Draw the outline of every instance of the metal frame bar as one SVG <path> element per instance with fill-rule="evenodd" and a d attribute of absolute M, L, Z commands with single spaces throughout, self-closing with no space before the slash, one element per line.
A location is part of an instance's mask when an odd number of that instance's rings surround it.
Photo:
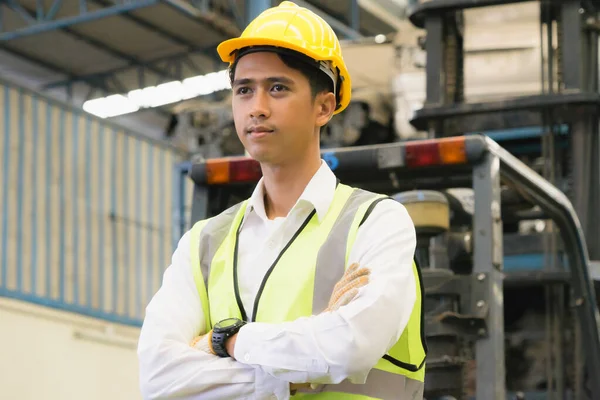
<path fill-rule="evenodd" d="M 0 50 L 6 52 L 29 62 L 37 66 L 68 77 L 72 77 L 71 72 L 66 70 L 59 66 L 33 56 L 23 53 L 22 51 L 9 48 L 0 44 Z M 103 91 L 105 93 L 109 93 L 113 92 L 106 81 L 100 80 L 91 80 L 86 83 L 92 88 Z M 72 89 L 72 84 L 68 79 L 65 85 L 68 95 Z"/>
<path fill-rule="evenodd" d="M 582 48 L 581 43 L 582 39 L 582 27 L 581 14 L 579 13 L 580 5 L 580 0 L 562 0 L 564 1 L 560 6 L 562 32 L 562 43 L 559 43 L 563 52 L 562 57 L 562 78 L 565 90 L 576 89 L 582 90 Z"/>
<path fill-rule="evenodd" d="M 358 0 L 350 0 L 350 4 L 349 17 L 348 19 L 350 23 L 350 28 L 358 32 L 360 31 L 360 7 L 358 3 Z"/>
<path fill-rule="evenodd" d="M 136 67 L 136 66 L 128 65 L 97 73 L 84 75 L 74 76 L 70 79 L 52 82 L 44 85 L 44 89 L 48 89 L 67 85 L 78 81 L 87 82 L 92 79 L 104 79 L 114 75 Z M 202 47 L 172 55 L 160 57 L 150 60 L 145 61 L 145 65 L 137 67 L 139 68 L 145 68 L 149 65 L 164 62 L 187 64 L 193 63 L 189 58 L 190 55 L 195 54 L 206 54 L 210 49 L 215 50 L 216 46 L 217 45 Z"/>
<path fill-rule="evenodd" d="M 271 7 L 271 0 L 248 0 L 246 3 L 246 16 L 245 23 L 248 24 L 253 20 L 261 13 L 265 10 Z"/>
<path fill-rule="evenodd" d="M 61 67 L 47 62 L 30 55 L 28 55 L 20 51 L 9 48 L 0 44 L 0 50 L 21 58 L 37 66 L 62 75 L 70 76 L 70 72 L 65 70 Z M 103 78 L 93 78 L 84 82 L 90 87 L 86 100 L 88 99 L 98 90 L 102 91 L 103 94 L 118 93 L 119 81 L 115 82 L 116 78 L 113 77 L 113 81 L 112 85 L 116 89 L 111 89 L 110 81 L 111 76 Z M 72 98 L 72 86 L 74 81 L 67 80 L 64 84 L 69 102 Z M 162 107 L 151 108 L 158 113 L 166 117 L 170 117 L 172 113 L 165 111 Z M 145 109 L 139 110 L 144 112 Z"/>
<path fill-rule="evenodd" d="M 188 17 L 196 22 L 202 22 L 203 25 L 207 25 L 216 32 L 227 37 L 236 36 L 241 32 L 239 28 L 235 23 L 235 16 L 221 13 L 217 14 L 210 11 L 206 11 L 204 6 L 201 2 L 200 7 L 197 6 L 198 1 L 193 1 L 190 3 L 180 0 L 159 0 L 163 3 L 181 14 Z M 213 17 L 217 15 L 221 18 L 226 18 L 230 21 L 220 23 L 217 19 Z M 212 18 L 206 14 L 214 14 Z"/>
<path fill-rule="evenodd" d="M 28 26 L 13 31 L 0 33 L 0 41 L 8 41 L 23 37 L 50 31 L 80 23 L 90 22 L 96 20 L 147 7 L 159 4 L 163 0 L 130 0 L 132 1 L 122 4 L 108 7 L 90 12 L 86 12 L 79 15 L 66 17 L 54 21 L 45 19 L 41 22 L 36 20 Z"/>
<path fill-rule="evenodd" d="M 62 4 L 62 0 L 55 0 L 45 16 L 42 4 L 38 2 L 36 9 L 36 18 L 31 18 L 21 10 L 21 6 L 17 0 L 5 0 L 4 3 L 11 8 L 24 19 L 28 26 L 9 32 L 0 32 L 0 41 L 7 41 L 30 35 L 37 34 L 80 23 L 84 23 L 111 16 L 128 13 L 138 9 L 161 4 L 167 5 L 181 14 L 190 18 L 197 23 L 208 24 L 215 32 L 228 36 L 233 34 L 237 35 L 239 28 L 226 23 L 217 25 L 212 19 L 206 16 L 213 12 L 207 8 L 207 4 L 201 3 L 196 7 L 197 2 L 189 3 L 179 0 L 117 0 L 117 4 L 106 1 L 96 0 L 80 0 L 79 14 L 60 18 L 54 19 Z M 88 12 L 88 1 L 103 5 L 104 8 Z M 158 28 L 164 36 L 175 37 L 163 30 Z M 225 13 L 222 17 L 234 18 Z M 140 18 L 133 17 L 139 24 Z M 144 24 L 153 25 L 148 23 Z"/>
<path fill-rule="evenodd" d="M 426 70 L 426 104 L 442 104 L 443 100 L 442 94 L 444 81 L 443 66 L 443 20 L 441 16 L 436 16 L 426 19 L 426 26 L 427 35 L 426 44 L 426 55 L 428 68 Z"/>
<path fill-rule="evenodd" d="M 486 140 L 489 151 L 500 159 L 503 178 L 518 185 L 527 195 L 531 197 L 554 222 L 558 226 L 568 257 L 574 303 L 582 329 L 583 342 L 585 346 L 583 352 L 587 357 L 587 365 L 590 373 L 600 372 L 600 314 L 597 307 L 597 302 L 590 269 L 590 263 L 584 234 L 578 217 L 572 204 L 564 193 L 537 174 L 523 163 L 489 138 Z M 593 398 L 600 397 L 600 380 L 590 380 Z"/>
<path fill-rule="evenodd" d="M 360 39 L 364 37 L 361 32 L 350 27 L 343 22 L 331 15 L 334 14 L 326 10 L 317 7 L 303 0 L 294 0 L 295 3 L 302 7 L 304 7 L 314 12 L 320 16 L 335 30 L 339 32 L 349 39 Z"/>
<path fill-rule="evenodd" d="M 186 215 L 185 210 L 186 187 L 185 180 L 188 179 L 188 175 L 191 168 L 191 162 L 182 162 L 174 166 L 174 199 L 173 203 L 176 208 L 176 212 L 174 217 L 172 239 L 173 237 L 173 250 L 176 249 L 178 241 L 182 237 L 186 230 L 186 224 L 189 222 L 185 220 Z"/>
<path fill-rule="evenodd" d="M 127 54 L 111 46 L 106 43 L 92 37 L 78 32 L 67 26 L 59 27 L 58 29 L 84 42 L 89 45 L 101 50 L 109 54 L 114 57 L 122 59 L 128 62 L 133 68 L 133 66 L 145 68 L 155 73 L 161 77 L 176 80 L 182 79 L 181 78 L 167 69 L 147 64 L 133 56 Z M 24 13 L 26 13 L 27 17 L 34 21 L 36 18 L 33 10 L 23 5 L 19 5 Z M 38 8 L 37 12 L 38 16 L 40 12 Z"/>
<path fill-rule="evenodd" d="M 484 291 L 488 296 L 487 332 L 481 332 L 481 337 L 476 343 L 477 383 L 486 382 L 476 385 L 476 398 L 495 400 L 502 400 L 506 399 L 505 378 L 505 363 L 497 361 L 504 359 L 504 331 L 503 270 L 502 231 L 500 208 L 500 162 L 499 157 L 487 152 L 482 162 L 473 168 L 473 183 L 475 206 L 473 222 L 474 247 L 473 274 L 478 275 L 478 284 L 486 287 Z"/>
<path fill-rule="evenodd" d="M 149 22 L 128 12 L 123 12 L 121 16 L 133 22 L 166 38 L 179 45 L 186 47 L 190 50 L 192 50 L 198 47 L 195 43 L 191 42 L 184 38 L 175 35 L 165 30 L 159 26 L 155 24 Z M 110 1 L 105 0 L 89 0 L 95 3 L 106 7 L 111 5 Z M 213 57 L 216 57 L 216 53 L 212 52 L 206 52 L 206 55 Z"/>
<path fill-rule="evenodd" d="M 90 21 L 119 14 L 145 28 L 153 31 L 179 45 L 187 46 L 189 53 L 200 53 L 220 62 L 214 50 L 215 46 L 200 48 L 192 42 L 176 36 L 155 25 L 128 13 L 138 9 L 166 2 L 166 0 L 133 0 L 116 6 L 105 0 L 81 0 L 80 15 L 52 21 L 60 8 L 62 0 L 55 0 L 49 10 L 45 13 L 41 4 L 38 2 L 35 12 L 13 0 L 5 2 L 7 7 L 16 12 L 30 25 L 11 32 L 0 32 L 0 41 L 8 41 L 30 35 L 58 29 L 112 56 L 128 62 L 127 66 L 105 72 L 101 77 L 97 74 L 84 76 L 75 76 L 60 68 L 60 72 L 70 76 L 68 80 L 56 82 L 45 86 L 46 89 L 61 86 L 69 87 L 75 82 L 84 82 L 95 88 L 100 88 L 109 93 L 114 92 L 109 89 L 110 85 L 106 82 L 98 86 L 98 80 L 107 81 L 110 74 L 123 71 L 130 68 L 139 68 L 144 76 L 146 71 L 156 74 L 160 80 L 179 80 L 183 78 L 180 73 L 184 64 L 190 66 L 200 74 L 204 72 L 190 59 L 184 59 L 180 53 L 173 58 L 178 62 L 171 71 L 168 67 L 160 67 L 155 63 L 164 61 L 168 62 L 173 60 L 163 58 L 146 62 L 125 53 L 97 39 L 73 30 L 70 26 L 74 24 Z M 104 9 L 88 12 L 87 1 L 102 5 Z M 44 65 L 45 61 L 39 60 L 38 64 Z M 3 9 L 0 2 L 0 11 Z M 140 82 L 146 79 L 141 77 Z"/>

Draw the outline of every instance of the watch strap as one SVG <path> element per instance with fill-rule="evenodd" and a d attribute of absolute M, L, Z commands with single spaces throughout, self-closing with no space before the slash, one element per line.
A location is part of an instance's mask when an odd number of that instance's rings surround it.
<path fill-rule="evenodd" d="M 226 347 L 226 343 L 227 339 L 235 334 L 235 332 L 229 333 L 231 332 L 216 332 L 212 331 L 211 343 L 214 354 L 220 357 L 231 357 L 227 352 Z"/>

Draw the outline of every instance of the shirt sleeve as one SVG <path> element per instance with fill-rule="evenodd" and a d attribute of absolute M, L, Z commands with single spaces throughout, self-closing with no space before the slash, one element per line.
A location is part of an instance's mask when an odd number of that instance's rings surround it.
<path fill-rule="evenodd" d="M 416 237 L 414 225 L 405 207 L 394 200 L 384 200 L 379 203 L 358 231 L 356 240 L 348 260 L 349 264 L 356 262 L 371 270 L 369 283 L 360 289 L 358 297 L 336 311 L 277 324 L 261 323 L 250 323 L 241 328 L 236 341 L 234 357 L 242 363 L 260 366 L 265 372 L 294 383 L 339 383 L 347 378 L 354 383 L 364 383 L 369 372 L 382 356 L 396 343 L 407 324 L 416 298 L 416 284 L 413 274 L 412 266 L 416 244 Z"/>
<path fill-rule="evenodd" d="M 147 307 L 138 345 L 140 388 L 144 399 L 172 398 L 213 400 L 220 399 L 289 399 L 289 383 L 274 377 L 259 368 L 237 362 L 231 358 L 222 358 L 193 348 L 188 345 L 196 335 L 203 334 L 205 321 L 199 295 L 194 282 L 189 255 L 189 232 L 182 237 L 172 258 L 172 263 L 165 271 L 162 285 Z"/>

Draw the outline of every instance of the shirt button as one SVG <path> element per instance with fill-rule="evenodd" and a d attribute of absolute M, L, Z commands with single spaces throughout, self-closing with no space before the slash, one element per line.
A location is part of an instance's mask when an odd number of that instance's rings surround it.
<path fill-rule="evenodd" d="M 249 354 L 246 354 L 244 355 L 244 359 L 247 363 L 250 359 L 250 355 Z"/>

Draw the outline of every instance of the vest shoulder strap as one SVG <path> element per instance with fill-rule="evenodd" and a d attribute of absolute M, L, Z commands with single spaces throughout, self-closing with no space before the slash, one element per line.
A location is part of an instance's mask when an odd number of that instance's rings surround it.
<path fill-rule="evenodd" d="M 196 222 L 190 231 L 190 248 L 191 266 L 195 284 L 200 297 L 205 317 L 206 325 L 206 332 L 210 331 L 210 315 L 207 291 L 210 264 L 217 250 L 227 235 L 230 229 L 235 217 L 242 207 L 246 206 L 247 200 L 236 204 L 223 212 L 213 217 Z"/>
<path fill-rule="evenodd" d="M 364 223 L 371 214 L 377 204 L 386 199 L 392 199 L 388 196 L 374 193 L 361 189 L 354 189 L 360 196 L 365 198 L 365 200 L 361 205 L 361 206 L 356 212 L 349 230 L 346 248 L 345 260 L 347 265 L 349 256 L 355 242 L 358 232 L 358 230 Z"/>
<path fill-rule="evenodd" d="M 329 232 L 327 238 L 320 248 L 317 256 L 315 273 L 313 297 L 313 312 L 318 313 L 326 309 L 334 286 L 342 277 L 348 265 L 348 256 L 355 238 L 355 233 L 368 208 L 381 196 L 364 190 L 347 186 L 339 183 L 338 187 L 351 192 L 350 193 Z"/>

